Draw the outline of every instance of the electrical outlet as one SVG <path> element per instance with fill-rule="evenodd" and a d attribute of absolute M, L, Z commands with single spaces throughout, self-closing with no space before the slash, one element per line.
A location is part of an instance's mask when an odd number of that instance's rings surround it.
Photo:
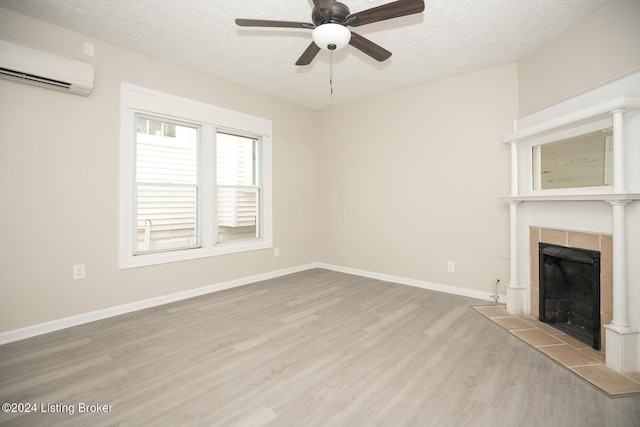
<path fill-rule="evenodd" d="M 73 268 L 73 280 L 78 280 L 86 278 L 86 271 L 85 264 L 76 264 L 78 265 L 73 265 L 72 270 Z"/>
<path fill-rule="evenodd" d="M 450 259 L 447 264 L 447 271 L 450 272 L 455 272 L 456 267 L 455 265 L 455 261 L 451 261 Z"/>
<path fill-rule="evenodd" d="M 279 255 L 280 257 L 280 251 L 279 247 L 275 247 L 277 248 L 274 248 L 274 256 L 278 257 Z"/>

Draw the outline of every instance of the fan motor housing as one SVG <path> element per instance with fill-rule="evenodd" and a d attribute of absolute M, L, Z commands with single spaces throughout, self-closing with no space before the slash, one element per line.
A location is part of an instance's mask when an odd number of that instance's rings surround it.
<path fill-rule="evenodd" d="M 338 2 L 334 1 L 333 4 L 334 13 L 331 19 L 327 20 L 327 18 L 322 14 L 314 7 L 312 11 L 312 19 L 313 23 L 317 26 L 326 23 L 337 23 L 342 24 L 347 16 L 350 14 L 350 10 L 345 4 Z"/>

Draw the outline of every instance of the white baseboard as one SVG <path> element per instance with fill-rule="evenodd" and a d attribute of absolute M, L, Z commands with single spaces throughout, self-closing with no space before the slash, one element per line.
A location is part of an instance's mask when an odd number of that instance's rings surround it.
<path fill-rule="evenodd" d="M 395 276 L 323 263 L 311 263 L 298 266 L 243 278 L 158 297 L 148 299 L 73 316 L 0 333 L 0 345 L 100 320 L 120 315 L 220 291 L 308 270 L 318 268 L 406 285 L 426 289 L 484 300 L 493 301 L 490 293 Z M 501 295 L 498 302 L 505 302 L 505 296 Z"/>
<path fill-rule="evenodd" d="M 317 263 L 317 267 L 338 272 L 395 283 L 431 290 L 483 300 L 494 302 L 492 297 L 492 293 L 473 290 L 469 289 L 412 279 L 398 276 L 390 275 L 329 264 L 321 263 Z M 506 303 L 506 295 L 499 295 L 498 303 Z"/>
<path fill-rule="evenodd" d="M 303 265 L 262 274 L 256 275 L 176 293 L 103 309 L 30 326 L 6 332 L 0 334 L 0 345 L 84 324 L 144 309 L 179 301 L 203 295 L 287 275 L 318 267 L 314 262 L 310 264 Z"/>

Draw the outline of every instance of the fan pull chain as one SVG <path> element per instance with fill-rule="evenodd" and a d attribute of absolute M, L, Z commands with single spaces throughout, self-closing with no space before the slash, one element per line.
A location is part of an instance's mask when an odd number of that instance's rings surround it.
<path fill-rule="evenodd" d="M 330 51 L 330 81 L 329 79 L 330 87 L 330 94 L 333 95 L 333 51 Z"/>

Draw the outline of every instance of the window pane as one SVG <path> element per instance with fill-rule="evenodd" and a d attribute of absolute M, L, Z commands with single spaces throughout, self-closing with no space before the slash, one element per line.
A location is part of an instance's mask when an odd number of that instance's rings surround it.
<path fill-rule="evenodd" d="M 224 242 L 248 239 L 254 239 L 259 237 L 258 205 L 259 193 L 257 189 L 242 189 L 225 187 L 218 189 L 218 242 Z"/>
<path fill-rule="evenodd" d="M 193 247 L 198 245 L 197 230 L 197 187 L 147 185 L 138 185 L 137 190 L 137 238 L 136 253 Z"/>
<path fill-rule="evenodd" d="M 258 140 L 254 138 L 223 133 L 218 133 L 216 140 L 216 177 L 218 188 L 218 242 L 225 242 L 249 239 L 255 239 L 260 237 L 260 221 L 258 165 Z"/>
<path fill-rule="evenodd" d="M 252 186 L 257 185 L 257 140 L 252 138 L 245 137 L 221 133 L 218 133 L 216 142 L 217 184 L 222 185 Z"/>
<path fill-rule="evenodd" d="M 196 184 L 197 180 L 197 128 L 178 125 L 166 124 L 173 126 L 172 130 L 175 136 L 155 135 L 141 132 L 137 132 L 136 149 L 136 182 L 153 183 Z"/>
<path fill-rule="evenodd" d="M 143 117 L 137 117 L 136 152 L 136 204 L 135 209 L 137 232 L 135 253 L 187 248 L 198 246 L 199 240 L 197 232 L 198 204 L 198 179 L 197 162 L 198 128 L 175 124 Z"/>

